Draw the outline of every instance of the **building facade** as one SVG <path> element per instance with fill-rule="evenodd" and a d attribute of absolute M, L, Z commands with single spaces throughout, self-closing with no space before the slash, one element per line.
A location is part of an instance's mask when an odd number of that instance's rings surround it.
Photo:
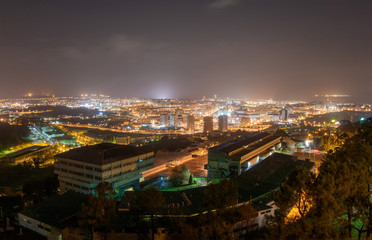
<path fill-rule="evenodd" d="M 32 146 L 9 154 L 5 156 L 2 160 L 17 164 L 19 164 L 25 162 L 32 162 L 34 158 L 39 158 L 46 154 L 52 150 L 52 147 L 48 146 L 39 146 L 35 145 L 37 146 Z"/>
<path fill-rule="evenodd" d="M 217 178 L 226 177 L 232 175 L 239 175 L 258 162 L 268 156 L 274 151 L 276 147 L 280 147 L 281 137 L 274 136 L 268 133 L 256 132 L 248 135 L 216 146 L 208 149 L 208 164 L 205 166 L 208 170 L 208 177 L 213 178 Z"/>
<path fill-rule="evenodd" d="M 159 118 L 159 125 L 164 127 L 165 126 L 169 126 L 169 121 L 168 114 L 161 114 Z"/>
<path fill-rule="evenodd" d="M 203 131 L 206 133 L 212 132 L 213 130 L 213 117 L 207 116 L 209 117 L 204 117 L 204 126 Z"/>
<path fill-rule="evenodd" d="M 220 115 L 218 118 L 218 130 L 224 132 L 228 130 L 228 116 L 226 115 Z"/>
<path fill-rule="evenodd" d="M 288 110 L 283 107 L 279 112 L 279 120 L 283 122 L 287 121 L 288 119 Z"/>
<path fill-rule="evenodd" d="M 153 167 L 154 152 L 145 152 L 140 149 L 135 147 L 108 143 L 93 145 L 74 149 L 64 153 L 55 156 L 56 159 L 54 172 L 58 175 L 61 191 L 69 189 L 86 194 L 93 193 L 98 184 L 103 181 L 112 183 L 116 197 L 120 198 L 126 190 L 131 188 L 135 189 L 139 189 L 139 180 L 142 176 L 142 172 Z"/>
<path fill-rule="evenodd" d="M 190 130 L 194 130 L 195 128 L 195 117 L 193 115 L 189 115 L 188 117 L 187 115 L 187 129 Z"/>

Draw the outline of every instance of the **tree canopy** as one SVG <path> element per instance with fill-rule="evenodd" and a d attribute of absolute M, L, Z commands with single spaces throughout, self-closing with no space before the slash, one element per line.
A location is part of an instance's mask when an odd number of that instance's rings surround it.
<path fill-rule="evenodd" d="M 367 239 L 371 238 L 372 225 L 371 190 L 372 176 L 372 126 L 369 124 L 361 126 L 357 134 L 350 138 L 343 138 L 343 144 L 328 153 L 318 170 L 319 173 L 317 177 L 302 169 L 297 169 L 289 175 L 277 192 L 273 193 L 274 200 L 279 208 L 276 215 L 269 220 L 270 237 L 274 236 L 279 239 L 298 238 L 306 239 L 315 238 L 320 239 L 355 238 L 356 236 L 360 239 L 365 237 Z M 290 220 L 288 214 L 292 208 L 297 208 L 297 214 Z"/>
<path fill-rule="evenodd" d="M 95 191 L 96 193 L 95 195 L 91 194 L 89 195 L 88 200 L 86 204 L 82 204 L 82 209 L 79 215 L 79 224 L 86 227 L 90 227 L 93 235 L 94 228 L 104 228 L 105 232 L 105 238 L 106 238 L 109 225 L 113 219 L 116 215 L 116 200 L 112 197 L 114 196 L 112 184 L 105 182 L 101 182 L 97 187 Z"/>

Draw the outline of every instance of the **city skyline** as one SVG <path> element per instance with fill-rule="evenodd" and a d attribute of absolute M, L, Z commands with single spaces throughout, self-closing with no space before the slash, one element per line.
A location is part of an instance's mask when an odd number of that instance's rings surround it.
<path fill-rule="evenodd" d="M 29 92 L 39 95 L 49 93 L 58 96 L 75 96 L 84 93 L 100 93 L 114 97 L 169 98 L 199 98 L 216 94 L 221 97 L 287 100 L 311 100 L 316 94 L 323 95 L 347 94 L 352 96 L 352 102 L 371 103 L 372 99 L 369 93 L 372 84 L 369 66 L 372 59 L 368 43 L 372 40 L 371 13 L 372 4 L 367 1 L 321 1 L 264 1 L 213 0 L 201 2 L 197 1 L 144 1 L 140 2 L 116 1 L 104 5 L 97 1 L 81 2 L 36 2 L 18 1 L 3 3 L 0 12 L 1 26 L 4 30 L 0 37 L 0 77 L 2 84 L 0 98 L 13 98 L 23 96 Z"/>

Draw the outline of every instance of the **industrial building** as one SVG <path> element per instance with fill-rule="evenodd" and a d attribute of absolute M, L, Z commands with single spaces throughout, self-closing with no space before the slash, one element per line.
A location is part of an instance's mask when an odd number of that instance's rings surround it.
<path fill-rule="evenodd" d="M 255 132 L 248 135 L 216 146 L 208 149 L 208 163 L 205 168 L 208 169 L 208 177 L 213 178 L 217 178 L 226 177 L 230 175 L 239 175 L 243 172 L 262 159 L 266 157 L 275 150 L 276 147 L 280 147 L 281 137 L 274 136 L 268 133 L 259 132 Z"/>
<path fill-rule="evenodd" d="M 264 227 L 266 223 L 266 216 L 273 216 L 277 207 L 272 198 L 272 192 L 278 189 L 280 185 L 290 172 L 298 167 L 302 167 L 311 171 L 315 170 L 315 163 L 310 161 L 300 160 L 294 156 L 278 153 L 274 153 L 237 177 L 232 179 L 236 184 L 239 196 L 237 206 L 242 206 L 250 203 L 256 209 L 257 213 L 254 218 L 243 227 L 248 230 L 253 230 Z M 205 187 L 196 187 L 198 188 L 187 189 L 180 191 L 163 191 L 162 193 L 165 199 L 165 207 L 164 216 L 175 216 L 180 215 L 183 217 L 192 217 L 200 214 L 203 210 L 203 199 Z M 129 211 L 136 196 L 141 192 L 137 191 L 128 191 L 124 195 L 118 208 L 121 211 Z"/>
<path fill-rule="evenodd" d="M 256 210 L 256 214 L 252 219 L 241 222 L 232 222 L 227 226 L 234 228 L 239 225 L 239 232 L 245 232 L 261 228 L 265 226 L 267 216 L 273 216 L 277 207 L 272 198 L 272 192 L 278 189 L 280 185 L 290 172 L 300 166 L 314 172 L 315 163 L 304 160 L 300 160 L 294 156 L 278 153 L 274 153 L 237 177 L 232 179 L 236 184 L 239 197 L 236 206 L 242 206 L 250 203 Z M 27 207 L 18 214 L 18 220 L 21 226 L 27 228 L 47 237 L 58 236 L 60 231 L 68 226 L 75 220 L 76 213 L 80 211 L 82 203 L 86 202 L 88 196 L 70 190 L 31 206 Z M 205 186 L 179 191 L 163 191 L 162 193 L 165 199 L 163 216 L 172 217 L 192 217 L 200 214 L 203 210 L 203 201 Z M 122 198 L 118 207 L 119 212 L 128 212 L 133 204 L 140 191 L 127 191 Z"/>
<path fill-rule="evenodd" d="M 139 148 L 130 146 L 107 143 L 98 144 L 74 149 L 67 152 L 56 155 L 55 172 L 58 176 L 60 184 L 61 190 L 67 190 L 69 189 L 86 194 L 93 193 L 95 188 L 100 182 L 104 181 L 112 183 L 117 198 L 121 197 L 127 189 L 139 189 L 139 180 L 142 176 L 142 172 L 153 167 L 154 152 L 146 152 Z"/>
<path fill-rule="evenodd" d="M 56 235 L 60 235 L 59 232 L 69 226 L 74 219 L 76 219 L 76 215 L 81 209 L 81 205 L 87 201 L 87 196 L 83 194 L 72 191 L 67 191 L 62 194 L 54 196 L 48 199 L 31 206 L 26 207 L 22 211 L 18 213 L 18 218 L 19 224 L 23 227 L 31 230 L 40 234 L 41 236 L 48 237 L 48 239 L 55 239 Z"/>
<path fill-rule="evenodd" d="M 9 154 L 2 158 L 2 160 L 17 164 L 23 163 L 24 162 L 31 161 L 35 158 L 36 158 L 40 157 L 49 152 L 52 148 L 53 147 L 47 146 L 42 146 L 37 145 L 26 148 L 20 150 Z"/>

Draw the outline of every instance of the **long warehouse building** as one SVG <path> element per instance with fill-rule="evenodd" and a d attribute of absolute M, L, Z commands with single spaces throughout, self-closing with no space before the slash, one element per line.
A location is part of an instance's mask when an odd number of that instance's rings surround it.
<path fill-rule="evenodd" d="M 272 153 L 276 148 L 280 147 L 281 137 L 271 135 L 271 134 L 263 132 L 255 132 L 248 135 L 213 147 L 208 150 L 208 163 L 206 167 L 208 170 L 208 178 L 217 178 L 226 177 L 232 175 L 239 175 L 258 162 Z"/>

